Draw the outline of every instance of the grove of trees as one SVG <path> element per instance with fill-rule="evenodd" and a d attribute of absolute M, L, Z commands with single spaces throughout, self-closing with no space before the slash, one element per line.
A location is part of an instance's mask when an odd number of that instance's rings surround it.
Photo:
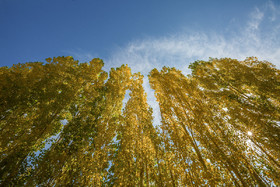
<path fill-rule="evenodd" d="M 53 59 L 48 58 L 45 63 L 41 62 L 26 63 L 0 68 L 0 186 L 272 186 L 280 186 L 280 71 L 273 64 L 250 57 L 243 61 L 227 58 L 217 59 L 211 58 L 207 61 L 196 61 L 188 67 L 193 71 L 189 76 L 174 68 L 164 67 L 160 70 L 154 69 L 148 75 L 150 85 L 153 90 L 160 109 L 161 124 L 153 124 L 153 111 L 147 102 L 147 97 L 143 87 L 143 75 L 136 73 L 132 74 L 130 68 L 126 65 L 111 70 L 108 74 L 103 68 L 103 60 L 94 59 L 88 63 L 80 63 L 71 57 L 58 57 Z M 129 100 L 124 104 L 125 97 Z"/>

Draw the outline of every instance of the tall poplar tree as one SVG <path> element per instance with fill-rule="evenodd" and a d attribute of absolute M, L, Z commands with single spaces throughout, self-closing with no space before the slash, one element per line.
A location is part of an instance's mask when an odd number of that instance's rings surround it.
<path fill-rule="evenodd" d="M 62 126 L 61 120 L 64 119 L 65 111 L 70 104 L 77 96 L 77 91 L 80 87 L 80 81 L 76 79 L 78 71 L 77 62 L 70 57 L 60 57 L 52 59 L 47 59 L 48 63 L 44 64 L 39 62 L 35 63 L 18 64 L 11 67 L 12 68 L 0 67 L 0 119 L 0 183 L 4 185 L 12 184 L 16 184 L 18 180 L 24 172 L 25 167 L 27 163 L 27 158 L 42 147 L 44 146 L 44 140 L 58 132 Z"/>
<path fill-rule="evenodd" d="M 122 121 L 118 129 L 118 134 L 116 138 L 115 152 L 113 153 L 112 162 L 112 167 L 111 171 L 113 174 L 112 185 L 117 186 L 149 186 L 156 183 L 157 179 L 157 169 L 154 164 L 156 160 L 156 150 L 158 146 L 157 133 L 152 122 L 152 108 L 149 107 L 147 103 L 146 94 L 142 86 L 143 82 L 143 76 L 138 73 L 133 75 L 129 89 L 130 89 L 130 97 L 124 109 Z"/>
<path fill-rule="evenodd" d="M 152 87 L 155 91 L 156 96 L 159 101 L 163 123 L 169 131 L 169 134 L 174 146 L 179 148 L 184 147 L 186 151 L 180 151 L 181 157 L 183 152 L 188 153 L 184 159 L 186 165 L 194 177 L 188 176 L 190 180 L 195 185 L 207 184 L 214 185 L 230 183 L 237 185 L 243 185 L 256 184 L 265 185 L 266 182 L 254 165 L 250 162 L 246 156 L 246 152 L 241 149 L 245 147 L 245 141 L 238 141 L 238 136 L 230 127 L 218 111 L 213 102 L 206 97 L 202 88 L 198 87 L 196 81 L 182 75 L 181 72 L 173 68 L 165 68 L 160 72 L 153 70 L 150 74 L 150 82 Z M 234 144 L 231 138 L 234 137 Z"/>
<path fill-rule="evenodd" d="M 212 100 L 216 102 L 220 109 L 221 114 L 223 110 L 227 111 L 224 117 L 231 124 L 234 131 L 239 133 L 239 137 L 242 141 L 250 143 L 249 150 L 253 164 L 261 166 L 257 169 L 261 171 L 262 175 L 266 176 L 268 181 L 272 180 L 275 184 L 279 184 L 280 166 L 280 117 L 280 72 L 275 66 L 268 62 L 264 61 L 260 61 L 256 58 L 252 57 L 241 61 L 227 58 L 221 59 L 211 59 L 208 61 L 197 61 L 190 65 L 192 72 L 192 76 L 203 89 L 204 93 Z"/>
<path fill-rule="evenodd" d="M 111 69 L 109 78 L 105 84 L 107 74 L 101 70 L 103 62 L 99 60 L 94 60 L 89 64 L 84 64 L 82 75 L 89 76 L 80 93 L 79 98 L 69 109 L 70 115 L 68 121 L 56 142 L 44 153 L 36 163 L 34 174 L 30 179 L 31 183 L 50 186 L 54 185 L 103 186 L 107 178 L 107 169 L 109 166 L 109 159 L 110 145 L 113 140 L 119 120 L 121 114 L 122 102 L 124 98 L 125 92 L 128 87 L 130 76 L 130 69 L 126 65 L 116 69 Z"/>

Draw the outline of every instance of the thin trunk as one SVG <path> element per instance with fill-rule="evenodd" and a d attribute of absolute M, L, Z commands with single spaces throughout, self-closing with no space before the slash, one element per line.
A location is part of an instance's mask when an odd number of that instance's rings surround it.
<path fill-rule="evenodd" d="M 224 153 L 224 151 L 220 149 L 220 148 L 216 142 L 212 137 L 210 134 L 210 133 L 207 128 L 206 130 L 209 135 L 209 137 L 210 139 L 218 150 L 219 153 L 223 156 L 223 160 L 225 160 L 227 164 L 226 165 L 228 164 L 231 169 L 235 174 L 238 178 L 242 184 L 243 186 L 247 186 L 247 185 L 240 174 L 232 164 L 231 161 L 229 161 L 227 157 Z"/>
<path fill-rule="evenodd" d="M 160 164 L 158 158 L 158 154 L 156 150 L 156 157 L 158 168 L 159 176 L 159 180 L 160 186 L 163 186 L 162 182 L 163 180 L 162 181 L 161 171 Z"/>
<path fill-rule="evenodd" d="M 148 171 L 147 160 L 145 159 L 146 160 L 145 164 L 146 176 L 146 185 L 149 187 L 150 186 L 149 183 L 150 183 L 149 180 L 149 172 Z"/>
<path fill-rule="evenodd" d="M 278 162 L 270 155 L 261 147 L 263 146 L 261 146 L 252 138 L 250 138 L 251 141 L 259 148 L 260 148 L 263 153 L 265 153 L 265 154 L 274 164 L 280 168 L 280 166 Z"/>
<path fill-rule="evenodd" d="M 173 175 L 171 168 L 169 171 L 170 171 L 171 179 L 172 179 L 172 183 L 173 187 L 176 187 Z"/>

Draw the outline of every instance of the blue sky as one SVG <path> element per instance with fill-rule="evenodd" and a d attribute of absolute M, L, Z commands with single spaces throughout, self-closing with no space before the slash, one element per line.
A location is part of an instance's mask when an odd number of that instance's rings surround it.
<path fill-rule="evenodd" d="M 178 0 L 141 0 L 137 1 L 127 0 L 31 0 L 0 0 L 0 66 L 12 66 L 12 64 L 39 61 L 44 61 L 47 57 L 66 56 L 71 56 L 82 62 L 88 61 L 94 58 L 102 58 L 105 63 L 105 70 L 125 64 L 129 65 L 134 73 L 139 71 L 145 75 L 154 67 L 159 68 L 163 66 L 173 66 L 179 68 L 185 73 L 189 73 L 188 67 L 189 63 L 199 59 L 206 60 L 210 57 L 230 57 L 242 60 L 250 56 L 255 56 L 262 60 L 268 60 L 280 67 L 280 0 L 237 0 L 233 1 L 217 0 L 213 1 L 205 0 L 188 1 Z M 145 88 L 148 93 L 148 101 L 152 106 L 156 105 L 152 92 L 149 88 L 147 78 L 145 78 L 144 83 Z"/>
<path fill-rule="evenodd" d="M 87 61 L 95 57 L 103 58 L 108 65 L 120 65 L 120 60 L 128 63 L 119 55 L 130 47 L 138 45 L 144 47 L 153 47 L 150 42 L 154 42 L 158 45 L 167 45 L 174 40 L 173 50 L 177 50 L 181 46 L 186 44 L 178 44 L 179 40 L 192 46 L 194 42 L 203 52 L 210 42 L 218 42 L 222 40 L 232 46 L 232 38 L 247 39 L 242 33 L 247 29 L 250 23 L 257 19 L 258 14 L 262 15 L 258 24 L 257 29 L 264 33 L 257 36 L 260 40 L 274 28 L 279 27 L 279 1 L 248 0 L 244 1 L 226 1 L 222 0 L 210 1 L 179 1 L 155 0 L 151 1 L 143 0 L 139 1 L 123 0 L 118 1 L 108 0 L 101 1 L 93 0 L 0 0 L 0 44 L 1 66 L 9 66 L 19 62 L 42 61 L 48 57 L 71 55 L 81 61 Z M 192 60 L 203 59 L 205 54 L 189 55 L 185 53 L 184 57 L 187 64 Z M 180 58 L 179 51 L 167 53 L 169 59 Z M 136 54 L 130 54 L 136 56 L 141 55 L 145 58 L 149 58 L 143 48 Z M 279 38 L 272 38 L 270 42 L 279 47 Z M 221 57 L 213 48 L 212 53 L 206 54 L 212 57 Z M 153 46 L 158 48 L 158 54 L 165 53 L 167 49 L 160 49 L 160 46 Z M 248 56 L 257 56 L 256 51 L 252 51 Z M 156 62 L 171 65 L 177 62 Z M 247 30 L 247 34 L 252 34 L 256 31 L 251 32 Z M 189 37 L 194 37 L 191 41 L 187 41 Z M 245 46 L 233 46 L 241 48 Z M 239 54 L 236 58 L 243 55 Z"/>

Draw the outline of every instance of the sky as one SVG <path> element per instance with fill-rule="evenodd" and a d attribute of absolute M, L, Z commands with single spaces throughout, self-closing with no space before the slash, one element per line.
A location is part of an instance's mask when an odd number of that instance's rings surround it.
<path fill-rule="evenodd" d="M 148 101 L 156 113 L 159 111 L 154 99 L 152 91 L 149 87 L 146 75 L 154 68 L 160 69 L 164 66 L 179 68 L 185 74 L 191 73 L 187 67 L 192 62 L 199 60 L 207 60 L 211 57 L 216 58 L 228 57 L 243 60 L 247 57 L 254 56 L 262 60 L 267 60 L 280 68 L 280 0 L 237 0 L 233 1 L 217 0 L 213 1 L 205 0 L 188 1 L 184 0 L 143 0 L 139 1 L 127 0 L 14 0 L 0 0 L 0 66 L 12 66 L 13 64 L 40 61 L 44 62 L 47 57 L 72 56 L 81 62 L 87 62 L 94 58 L 102 58 L 105 64 L 104 68 L 108 71 L 112 67 L 117 67 L 123 64 L 127 64 L 131 67 L 133 72 L 140 72 L 145 75 L 144 86 L 148 94 Z"/>

